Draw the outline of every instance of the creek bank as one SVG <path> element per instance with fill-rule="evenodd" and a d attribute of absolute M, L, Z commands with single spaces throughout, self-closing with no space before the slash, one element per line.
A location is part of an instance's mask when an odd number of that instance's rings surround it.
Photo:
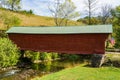
<path fill-rule="evenodd" d="M 17 69 L 21 70 L 19 72 L 15 72 L 15 74 L 12 74 L 8 76 L 2 77 L 1 80 L 30 80 L 32 78 L 39 76 L 40 77 L 44 75 L 56 72 L 69 67 L 73 67 L 80 64 L 80 61 L 70 61 L 66 60 L 68 61 L 64 60 L 58 60 L 54 61 L 48 61 L 42 62 L 38 64 L 29 64 L 29 66 L 26 62 L 26 64 L 25 63 L 21 64 L 23 65 L 18 67 L 22 67 Z M 21 66 L 23 66 L 24 64 L 24 67 Z M 26 66 L 26 69 L 25 67 Z"/>

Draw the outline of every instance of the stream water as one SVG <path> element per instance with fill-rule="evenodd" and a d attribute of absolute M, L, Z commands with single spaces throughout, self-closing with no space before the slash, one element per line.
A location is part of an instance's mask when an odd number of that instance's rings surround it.
<path fill-rule="evenodd" d="M 44 75 L 56 72 L 66 68 L 73 67 L 80 64 L 80 61 L 73 61 L 63 60 L 60 60 L 56 61 L 52 61 L 51 63 L 51 61 L 39 63 L 40 64 L 31 64 L 29 68 L 26 68 L 14 69 L 6 71 L 0 71 L 0 80 L 30 80 L 30 79 L 35 77 L 38 76 L 40 77 Z"/>

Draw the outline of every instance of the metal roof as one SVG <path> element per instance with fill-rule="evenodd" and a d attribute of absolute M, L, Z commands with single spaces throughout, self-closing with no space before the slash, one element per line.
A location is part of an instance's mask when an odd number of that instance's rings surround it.
<path fill-rule="evenodd" d="M 62 27 L 13 27 L 8 30 L 7 33 L 12 33 L 27 34 L 75 34 L 90 33 L 112 33 L 112 25 L 92 25 L 88 26 L 76 26 Z"/>

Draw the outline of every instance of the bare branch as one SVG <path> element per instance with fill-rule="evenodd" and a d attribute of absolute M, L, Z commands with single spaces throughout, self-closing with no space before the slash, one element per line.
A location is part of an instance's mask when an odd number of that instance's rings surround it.
<path fill-rule="evenodd" d="M 112 6 L 107 4 L 105 6 L 104 4 L 101 8 L 101 18 L 102 24 L 106 24 L 107 19 L 109 18 L 111 14 Z"/>
<path fill-rule="evenodd" d="M 71 0 L 65 0 L 65 2 L 61 3 L 60 1 L 62 0 L 55 0 L 55 2 L 54 5 L 52 4 L 52 6 L 55 6 L 51 8 L 50 6 L 48 7 L 50 11 L 53 14 L 53 17 L 54 17 L 54 22 L 55 22 L 56 26 L 63 26 L 63 25 L 67 25 L 66 23 L 67 23 L 68 21 L 65 21 L 74 18 L 74 17 L 78 17 L 78 16 L 74 16 L 74 15 L 77 15 L 75 13 L 77 13 L 75 11 L 76 8 L 75 6 Z M 74 17 L 73 16 L 74 16 Z"/>
<path fill-rule="evenodd" d="M 96 7 L 98 0 L 85 0 L 84 3 L 86 7 L 86 9 L 85 9 L 88 14 L 89 21 L 89 25 L 91 25 L 91 19 L 92 15 L 96 9 Z"/>

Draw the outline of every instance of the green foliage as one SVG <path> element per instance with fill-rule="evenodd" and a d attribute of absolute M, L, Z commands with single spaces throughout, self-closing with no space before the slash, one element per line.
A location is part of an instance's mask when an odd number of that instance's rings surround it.
<path fill-rule="evenodd" d="M 52 4 L 52 8 L 51 6 L 50 10 L 53 15 L 55 24 L 57 25 L 55 26 L 67 26 L 68 24 L 68 20 L 73 19 L 74 19 L 80 16 L 79 14 L 80 13 L 75 11 L 76 9 L 76 8 L 73 2 L 71 1 L 73 0 L 66 0 L 62 3 L 61 4 L 59 0 L 56 0 L 54 4 Z"/>
<path fill-rule="evenodd" d="M 75 54 L 65 54 L 61 57 L 64 57 L 66 59 L 74 61 L 74 60 L 78 60 L 79 58 L 79 56 Z"/>
<path fill-rule="evenodd" d="M 50 52 L 51 53 L 45 52 L 37 52 L 29 51 L 25 51 L 25 57 L 31 58 L 32 61 L 39 60 L 44 60 L 42 61 L 47 60 L 55 59 L 59 57 L 58 53 Z"/>
<path fill-rule="evenodd" d="M 29 11 L 23 10 L 21 11 L 17 11 L 18 13 L 27 14 L 34 14 L 33 11 L 34 10 L 27 10 Z"/>
<path fill-rule="evenodd" d="M 90 21 L 91 19 L 91 25 L 94 25 L 103 24 L 102 20 L 100 19 L 103 17 L 100 16 L 96 16 L 98 17 L 91 17 Z M 81 18 L 77 20 L 77 22 L 81 22 L 85 24 L 89 24 L 89 17 L 87 16 L 88 17 Z M 107 18 L 107 21 L 106 19 L 105 24 L 112 24 L 112 18 Z"/>
<path fill-rule="evenodd" d="M 33 14 L 33 12 L 34 11 L 31 10 L 27 11 L 29 14 Z"/>
<path fill-rule="evenodd" d="M 10 41 L 9 39 L 5 38 L 0 38 L 0 68 L 5 67 L 7 67 L 16 65 L 20 56 L 17 46 Z"/>
<path fill-rule="evenodd" d="M 116 41 L 115 47 L 118 48 L 120 48 L 120 28 L 116 29 L 116 33 L 115 31 L 116 35 L 115 33 L 116 37 L 115 35 Z"/>
<path fill-rule="evenodd" d="M 15 10 L 20 9 L 20 1 L 22 0 L 6 0 L 7 4 L 6 4 L 12 11 Z"/>
<path fill-rule="evenodd" d="M 4 25 L 5 23 L 8 27 L 9 28 L 11 26 L 16 26 L 20 24 L 20 19 L 16 16 L 8 16 L 10 17 L 6 17 L 4 21 Z"/>
<path fill-rule="evenodd" d="M 52 58 L 52 54 L 50 53 L 44 52 L 39 55 L 41 55 L 40 58 L 42 60 L 51 60 Z"/>
<path fill-rule="evenodd" d="M 17 26 L 20 25 L 21 21 L 17 16 L 10 14 L 5 13 L 1 13 L 0 16 L 4 23 L 7 27 L 7 29 L 8 29 L 13 26 Z"/>
<path fill-rule="evenodd" d="M 58 53 L 51 53 L 52 55 L 52 59 L 55 59 L 59 57 Z"/>
<path fill-rule="evenodd" d="M 6 8 L 11 10 L 14 11 L 20 9 L 20 4 L 21 0 L 0 0 L 0 7 L 2 8 L 6 7 Z"/>
<path fill-rule="evenodd" d="M 40 52 L 27 51 L 25 51 L 25 57 L 30 58 L 31 58 L 32 62 L 34 62 L 36 60 L 40 60 Z"/>
<path fill-rule="evenodd" d="M 94 25 L 101 24 L 100 19 L 97 17 L 91 17 L 91 25 Z M 89 24 L 89 17 L 84 17 L 86 18 L 79 19 L 76 21 L 81 22 L 85 24 Z"/>
<path fill-rule="evenodd" d="M 32 52 L 32 56 L 31 57 L 32 61 L 39 60 L 40 60 L 40 52 Z"/>
<path fill-rule="evenodd" d="M 0 38 L 1 38 L 5 37 L 3 38 L 7 37 L 7 32 L 6 34 L 4 30 L 2 31 L 1 29 L 0 34 Z"/>
<path fill-rule="evenodd" d="M 114 10 L 112 10 L 112 14 L 114 18 L 113 19 L 113 32 L 114 32 L 113 36 L 115 37 L 116 41 L 115 47 L 118 48 L 120 48 L 120 6 L 119 6 Z"/>

